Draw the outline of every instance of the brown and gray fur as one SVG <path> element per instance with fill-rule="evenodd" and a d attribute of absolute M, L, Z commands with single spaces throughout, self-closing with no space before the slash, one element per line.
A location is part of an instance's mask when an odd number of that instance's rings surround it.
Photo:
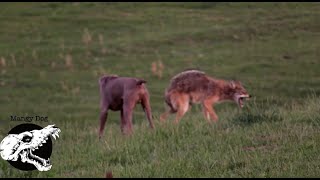
<path fill-rule="evenodd" d="M 214 110 L 212 106 L 217 103 L 223 101 L 230 100 L 236 102 L 241 109 L 243 106 L 243 99 L 251 97 L 239 81 L 228 81 L 214 78 L 209 76 L 204 72 L 197 70 L 187 70 L 178 74 L 172 78 L 168 87 L 165 92 L 165 102 L 169 107 L 166 112 L 161 115 L 160 120 L 163 121 L 166 119 L 169 114 L 176 113 L 175 123 L 178 123 L 182 117 L 189 109 L 191 104 L 201 104 L 204 115 L 208 122 L 213 121 L 217 123 L 218 117 Z"/>
<path fill-rule="evenodd" d="M 108 110 L 116 111 L 120 111 L 121 123 L 121 129 L 122 133 L 127 134 L 131 134 L 133 130 L 132 129 L 132 116 L 134 108 L 137 104 L 141 104 L 144 111 L 149 122 L 151 128 L 155 128 L 153 123 L 150 104 L 149 99 L 149 93 L 146 86 L 146 81 L 141 79 L 129 77 L 120 77 L 116 75 L 106 75 L 99 78 L 100 94 L 100 119 L 99 140 L 103 133 L 108 114 Z"/>

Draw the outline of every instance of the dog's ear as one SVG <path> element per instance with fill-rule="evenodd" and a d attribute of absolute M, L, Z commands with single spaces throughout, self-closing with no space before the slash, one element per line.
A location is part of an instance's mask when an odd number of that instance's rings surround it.
<path fill-rule="evenodd" d="M 141 79 L 137 81 L 137 85 L 140 85 L 147 82 L 147 81 Z"/>
<path fill-rule="evenodd" d="M 231 80 L 233 81 L 230 81 L 229 86 L 233 89 L 237 88 L 236 87 L 236 85 L 235 81 Z"/>

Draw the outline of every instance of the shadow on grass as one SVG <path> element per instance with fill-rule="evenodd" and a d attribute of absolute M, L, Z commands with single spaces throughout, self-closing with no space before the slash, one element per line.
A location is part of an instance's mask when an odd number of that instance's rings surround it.
<path fill-rule="evenodd" d="M 232 122 L 235 124 L 242 126 L 249 126 L 257 123 L 268 122 L 273 122 L 282 121 L 283 119 L 283 118 L 278 111 L 274 110 L 270 112 L 264 112 L 266 111 L 260 112 L 245 112 L 238 115 L 233 118 Z"/>

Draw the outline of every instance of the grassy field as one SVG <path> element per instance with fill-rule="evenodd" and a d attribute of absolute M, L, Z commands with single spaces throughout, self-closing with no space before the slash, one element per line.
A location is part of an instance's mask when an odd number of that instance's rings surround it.
<path fill-rule="evenodd" d="M 58 140 L 53 142 L 53 151 L 51 156 L 52 170 L 45 172 L 34 171 L 26 172 L 17 170 L 4 160 L 0 159 L 0 177 L 104 177 L 107 170 L 111 171 L 114 177 L 320 177 L 320 158 L 319 154 L 320 124 L 320 3 L 207 3 L 200 3 L 0 3 L 0 139 L 4 138 L 9 130 L 22 122 L 10 122 L 10 116 L 47 116 L 49 122 L 31 122 L 43 126 L 55 123 L 62 131 Z M 198 68 L 217 78 L 241 80 L 248 91 L 254 96 L 241 112 L 234 103 L 227 102 L 215 106 L 220 122 L 209 125 L 203 117 L 200 107 L 196 105 L 184 116 L 179 125 L 172 124 L 173 116 L 164 124 L 159 124 L 159 116 L 164 110 L 164 91 L 171 77 L 186 68 Z M 98 141 L 99 111 L 99 97 L 98 78 L 103 74 L 117 74 L 121 76 L 132 76 L 146 79 L 150 94 L 153 115 L 156 128 L 153 132 L 148 127 L 148 123 L 141 108 L 137 106 L 134 113 L 134 136 L 125 138 L 120 134 L 119 112 L 110 112 L 103 139 Z M 153 73 L 152 64 L 158 65 L 156 70 L 159 74 Z"/>

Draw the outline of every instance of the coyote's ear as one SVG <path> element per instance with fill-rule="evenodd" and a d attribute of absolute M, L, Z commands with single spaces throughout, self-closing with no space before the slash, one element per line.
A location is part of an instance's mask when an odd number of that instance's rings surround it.
<path fill-rule="evenodd" d="M 229 84 L 232 89 L 235 89 L 236 85 L 234 81 L 233 80 L 229 82 L 231 83 Z"/>

